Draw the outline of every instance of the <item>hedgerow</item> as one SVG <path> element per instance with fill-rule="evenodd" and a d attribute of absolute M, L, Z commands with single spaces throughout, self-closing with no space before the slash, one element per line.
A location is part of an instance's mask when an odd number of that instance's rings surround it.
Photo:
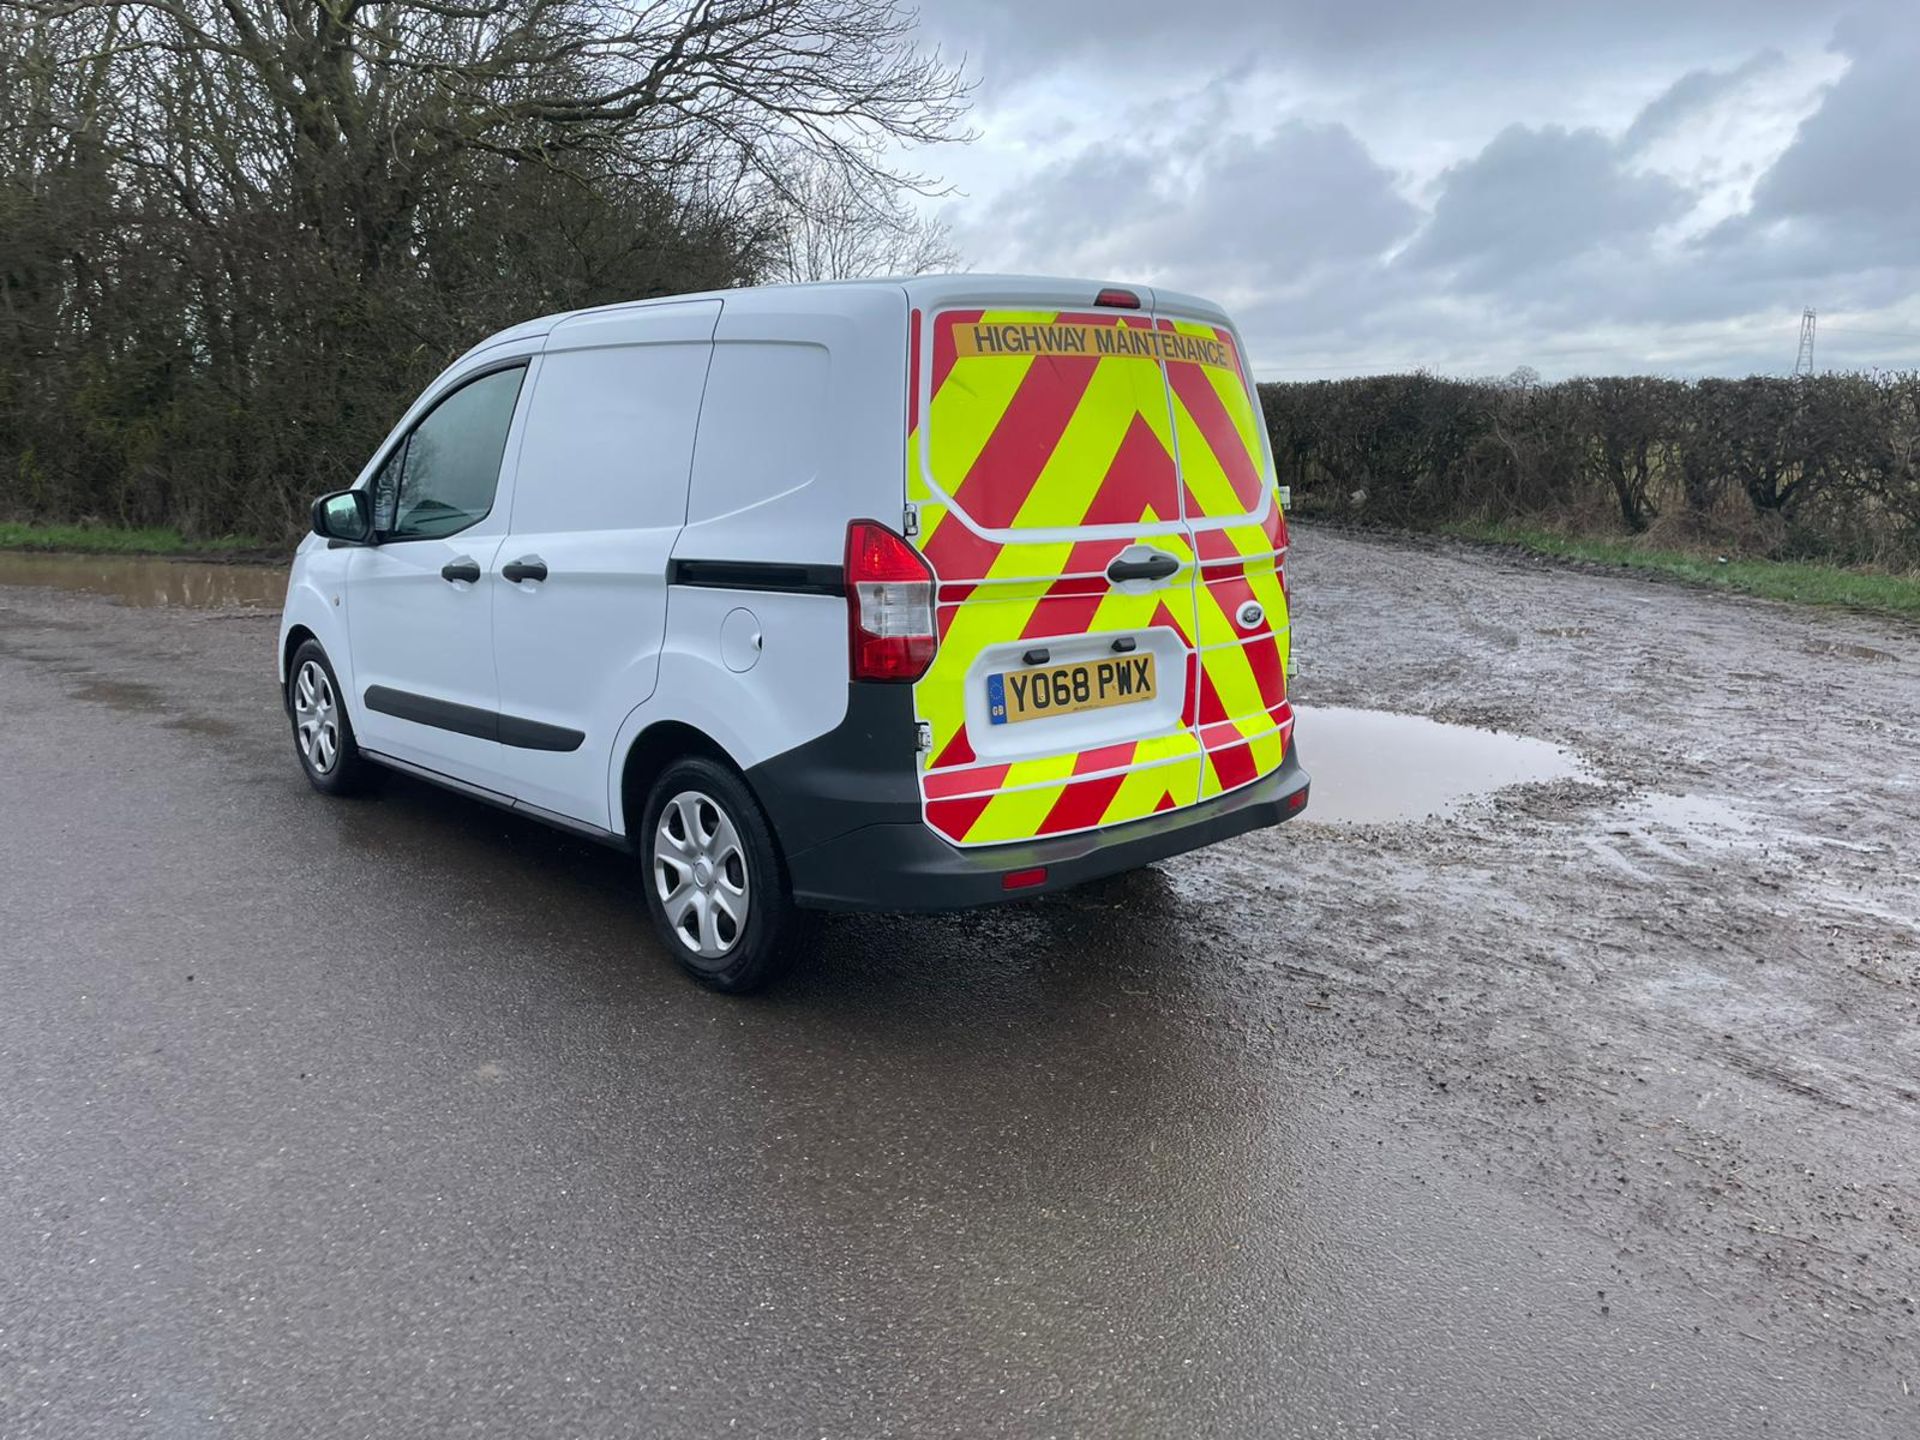
<path fill-rule="evenodd" d="M 1573 379 L 1553 384 L 1456 380 L 1421 374 L 1260 386 L 1280 480 L 1291 487 L 1298 512 L 1401 527 L 1430 528 L 1465 521 L 1515 522 L 1581 531 L 1618 531 L 1666 543 L 1709 545 L 1752 555 L 1904 569 L 1920 566 L 1920 373 L 1879 373 L 1684 381 L 1640 376 Z"/>

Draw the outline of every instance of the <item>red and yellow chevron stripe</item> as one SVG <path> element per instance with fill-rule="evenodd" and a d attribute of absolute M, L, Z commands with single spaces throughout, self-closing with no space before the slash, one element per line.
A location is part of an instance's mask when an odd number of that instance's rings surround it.
<path fill-rule="evenodd" d="M 1291 628 L 1283 575 L 1286 535 L 1284 519 L 1271 485 L 1260 416 L 1239 364 L 1229 373 L 1175 359 L 1167 364 L 1187 519 L 1194 528 L 1201 565 L 1196 601 L 1201 666 L 1200 733 L 1205 754 L 1200 791 L 1201 800 L 1235 789 L 1279 768 L 1291 738 L 1293 715 L 1285 694 Z M 1231 333 L 1198 322 L 1160 321 L 1182 332 L 1211 336 L 1231 347 Z M 1250 629 L 1236 619 L 1249 601 L 1259 605 L 1263 618 Z"/>
<path fill-rule="evenodd" d="M 918 543 L 938 576 L 939 650 L 915 691 L 916 708 L 934 734 L 922 781 L 927 822 L 956 844 L 996 844 L 1111 825 L 1193 803 L 1266 774 L 1280 763 L 1292 728 L 1285 696 L 1286 602 L 1279 575 L 1285 527 L 1266 481 L 1265 447 L 1231 334 L 1223 329 L 1132 314 L 1007 311 L 939 311 L 928 324 L 912 315 L 907 495 L 921 510 Z M 1157 627 L 1176 635 L 1186 654 L 1185 676 L 1161 672 L 1162 694 L 1181 686 L 1179 715 L 1159 733 L 1095 747 L 980 760 L 966 722 L 972 666 L 987 647 L 1095 633 L 1142 634 Z M 1193 567 L 1166 588 L 1131 594 L 1110 586 L 1103 573 L 1114 556 L 1133 543 L 1148 543 Z M 1250 632 L 1233 619 L 1247 598 L 1259 601 L 1267 617 Z M 1044 746 L 1049 722 L 1041 721 L 1030 739 Z"/>

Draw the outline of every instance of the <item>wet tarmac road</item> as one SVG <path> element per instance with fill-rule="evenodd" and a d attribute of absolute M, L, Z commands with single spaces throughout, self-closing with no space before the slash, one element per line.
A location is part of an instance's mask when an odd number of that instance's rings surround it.
<path fill-rule="evenodd" d="M 1796 1192 L 1766 1177 L 1829 1133 L 1856 1211 L 1912 1192 L 1912 1114 L 1707 1084 L 1691 1029 L 1628 1030 L 1619 996 L 1543 974 L 1575 922 L 1525 861 L 1615 830 L 1592 785 L 1539 786 L 1458 826 L 1295 827 L 1050 901 L 968 917 L 835 919 L 816 959 L 776 993 L 742 1003 L 687 985 L 652 947 L 625 860 L 402 779 L 372 802 L 326 803 L 298 775 L 271 684 L 272 620 L 238 611 L 141 610 L 51 590 L 0 590 L 0 1435 L 1758 1435 L 1912 1434 L 1914 1215 L 1813 1240 L 1892 1285 L 1886 1301 L 1735 1254 L 1720 1232 L 1674 1215 L 1694 1187 L 1631 1146 L 1674 1095 L 1747 1110 L 1744 1211 L 1770 1223 Z M 1325 539 L 1303 541 L 1299 590 L 1339 571 L 1314 622 L 1330 635 L 1356 589 L 1418 605 L 1417 586 L 1492 563 Z M 1803 623 L 1692 593 L 1508 569 L 1545 614 L 1602 583 L 1712 625 Z M 1852 1035 L 1886 1076 L 1912 1078 L 1914 1003 L 1895 957 L 1883 999 L 1900 1031 Z M 1364 665 L 1329 641 L 1306 669 L 1316 700 L 1378 704 Z M 1586 1027 L 1620 1037 L 1636 1072 L 1609 1101 Z M 1459 936 L 1482 932 L 1517 979 L 1492 987 Z M 1868 885 L 1899 935 L 1911 891 L 1893 874 Z M 1577 744 L 1578 727 L 1543 711 L 1544 737 Z M 1853 621 L 1844 644 L 1899 644 Z M 1574 878 L 1565 905 L 1605 905 Z"/>

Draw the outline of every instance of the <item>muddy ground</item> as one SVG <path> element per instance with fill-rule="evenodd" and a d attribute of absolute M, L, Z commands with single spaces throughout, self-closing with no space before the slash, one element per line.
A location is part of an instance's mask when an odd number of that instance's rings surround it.
<path fill-rule="evenodd" d="M 1303 700 L 1393 709 L 1559 741 L 1587 762 L 1594 779 L 1508 790 L 1452 822 L 1336 833 L 1310 826 L 1242 846 L 1229 867 L 1179 866 L 1183 884 L 1236 882 L 1284 865 L 1288 882 L 1262 881 L 1289 975 L 1331 1009 L 1321 1024 L 1366 1053 L 1380 1090 L 1403 1098 L 1410 1121 L 1457 1140 L 1459 1158 L 1499 1173 L 1523 1193 L 1722 1301 L 1747 1330 L 1813 1324 L 1844 1350 L 1894 1360 L 1912 1343 L 1920 1286 L 1920 630 L 1894 622 L 1744 600 L 1661 583 L 1574 573 L 1459 546 L 1405 548 L 1324 536 L 1301 546 L 1298 588 Z"/>
<path fill-rule="evenodd" d="M 1920 1414 L 1920 633 L 1896 623 L 1531 565 L 1503 554 L 1300 531 L 1293 566 L 1303 758 L 1317 780 L 1309 819 L 1076 893 L 975 916 L 832 919 L 816 958 L 772 996 L 729 1002 L 684 984 L 653 948 L 623 859 L 404 780 L 370 803 L 328 804 L 295 769 L 271 683 L 273 618 L 239 608 L 145 608 L 41 587 L 0 592 L 0 1434 L 688 1434 L 1914 1435 Z M 1569 775 L 1480 795 L 1439 818 L 1343 824 L 1341 800 L 1393 765 L 1448 766 L 1444 731 L 1416 755 L 1343 750 L 1333 706 L 1384 710 L 1512 732 L 1565 747 Z"/>

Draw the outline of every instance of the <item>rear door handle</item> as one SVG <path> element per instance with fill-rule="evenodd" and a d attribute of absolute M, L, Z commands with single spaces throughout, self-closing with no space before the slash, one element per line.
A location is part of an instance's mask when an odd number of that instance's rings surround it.
<path fill-rule="evenodd" d="M 548 567 L 539 556 L 526 556 L 502 566 L 501 575 L 507 580 L 516 584 L 525 581 L 545 581 L 548 577 Z"/>
<path fill-rule="evenodd" d="M 464 581 L 470 583 L 477 583 L 481 574 L 480 567 L 472 557 L 462 556 L 444 565 L 440 572 L 443 579 L 449 582 Z"/>
<path fill-rule="evenodd" d="M 1180 568 L 1180 562 L 1173 556 L 1160 551 L 1141 559 L 1116 558 L 1107 568 L 1106 573 L 1109 580 L 1116 583 L 1133 580 L 1160 580 L 1174 575 Z"/>

